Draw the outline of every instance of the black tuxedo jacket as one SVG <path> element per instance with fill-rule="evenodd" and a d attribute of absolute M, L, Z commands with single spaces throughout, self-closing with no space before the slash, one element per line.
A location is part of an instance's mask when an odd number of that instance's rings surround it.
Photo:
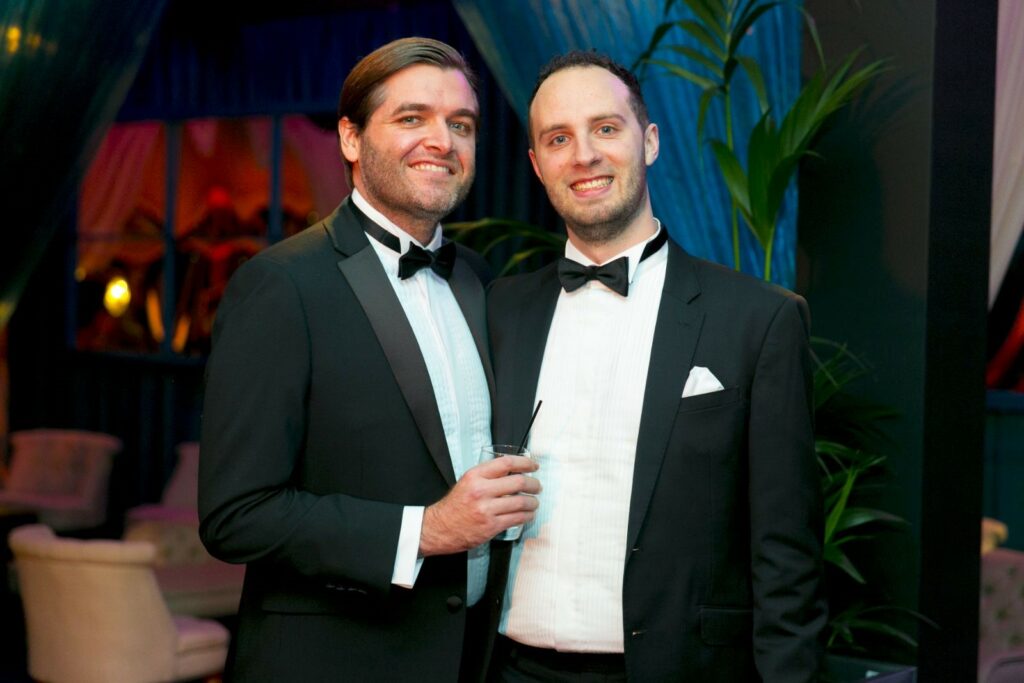
<path fill-rule="evenodd" d="M 209 364 L 202 430 L 199 502 L 202 540 L 215 557 L 248 565 L 229 671 L 234 679 L 248 681 L 330 680 L 457 681 L 466 619 L 466 554 L 426 558 L 413 591 L 392 586 L 391 579 L 404 505 L 428 505 L 440 499 L 456 481 L 425 362 L 400 303 L 364 233 L 361 221 L 369 220 L 346 201 L 332 215 L 303 232 L 261 252 L 235 272 L 219 308 Z M 491 388 L 493 381 L 486 339 L 483 287 L 470 264 L 483 261 L 462 247 L 449 284 L 472 332 Z"/>
<path fill-rule="evenodd" d="M 670 240 L 666 276 L 653 342 L 633 475 L 622 601 L 626 665 L 630 681 L 798 682 L 814 680 L 820 659 L 818 637 L 827 617 L 820 591 L 822 504 L 814 453 L 807 307 L 800 296 L 690 256 Z M 530 419 L 549 327 L 560 291 L 554 263 L 534 273 L 495 281 L 488 294 L 488 316 L 497 387 L 494 417 L 496 443 L 519 438 Z M 691 367 L 707 366 L 725 387 L 724 391 L 680 398 Z M 491 556 L 507 561 L 507 551 Z"/>

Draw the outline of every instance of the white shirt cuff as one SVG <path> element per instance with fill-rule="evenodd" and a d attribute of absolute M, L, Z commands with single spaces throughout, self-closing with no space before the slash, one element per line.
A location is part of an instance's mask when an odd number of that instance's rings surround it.
<path fill-rule="evenodd" d="M 392 584 L 409 589 L 413 588 L 423 562 L 423 558 L 418 556 L 419 544 L 425 507 L 421 506 L 405 506 L 404 508 L 392 579 Z"/>

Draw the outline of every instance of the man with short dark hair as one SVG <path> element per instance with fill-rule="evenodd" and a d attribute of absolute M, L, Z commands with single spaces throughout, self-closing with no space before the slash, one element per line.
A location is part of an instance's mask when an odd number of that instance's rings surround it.
<path fill-rule="evenodd" d="M 343 85 L 338 111 L 340 147 L 354 190 L 326 220 L 256 255 L 234 274 L 218 312 L 204 407 L 199 501 L 202 540 L 217 558 L 247 564 L 237 635 L 232 644 L 228 676 L 243 681 L 451 681 L 480 679 L 487 627 L 498 601 L 485 596 L 491 537 L 532 518 L 536 498 L 510 494 L 539 492 L 531 461 L 514 455 L 478 464 L 482 447 L 491 442 L 491 376 L 478 255 L 443 240 L 438 221 L 464 199 L 474 177 L 478 104 L 469 67 L 452 47 L 423 37 L 393 41 L 362 59 Z"/>
<path fill-rule="evenodd" d="M 808 682 L 816 679 L 826 609 L 820 592 L 822 505 L 814 455 L 807 307 L 796 294 L 688 255 L 671 240 L 652 212 L 645 174 L 659 153 L 658 127 L 649 120 L 638 83 L 629 71 L 597 53 L 576 52 L 554 59 L 541 73 L 529 108 L 530 161 L 569 233 L 564 258 L 534 273 L 495 281 L 488 294 L 488 317 L 496 376 L 495 437 L 498 442 L 524 432 L 536 400 L 544 401 L 529 440 L 544 486 L 537 515 L 513 547 L 494 545 L 495 569 L 509 568 L 493 672 L 500 681 L 621 681 Z"/>

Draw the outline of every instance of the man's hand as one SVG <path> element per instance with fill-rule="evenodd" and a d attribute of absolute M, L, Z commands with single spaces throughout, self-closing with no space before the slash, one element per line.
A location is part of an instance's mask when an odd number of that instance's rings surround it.
<path fill-rule="evenodd" d="M 508 455 L 482 463 L 468 470 L 443 499 L 425 509 L 421 531 L 419 554 L 423 556 L 458 553 L 480 545 L 510 527 L 523 524 L 532 520 L 538 505 L 538 500 L 531 495 L 514 495 L 519 493 L 537 494 L 542 489 L 539 481 L 524 474 L 538 470 L 538 464 L 526 457 Z"/>

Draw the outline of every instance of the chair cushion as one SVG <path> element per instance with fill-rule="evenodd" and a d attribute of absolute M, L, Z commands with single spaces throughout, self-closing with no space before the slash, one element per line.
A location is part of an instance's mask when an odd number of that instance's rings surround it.
<path fill-rule="evenodd" d="M 981 657 L 979 664 L 979 683 L 1018 683 L 1024 679 L 1024 648 L 1017 648 Z"/>
<path fill-rule="evenodd" d="M 234 565 L 212 560 L 204 564 L 158 566 L 154 569 L 158 585 L 170 611 L 175 614 L 185 614 L 203 616 L 220 616 L 231 615 L 237 612 L 242 590 L 245 568 L 241 565 Z"/>
<path fill-rule="evenodd" d="M 229 636 L 228 630 L 216 621 L 176 615 L 173 619 L 178 635 L 177 650 L 175 660 L 175 672 L 178 679 L 198 678 L 216 671 L 222 671 L 226 660 Z"/>

